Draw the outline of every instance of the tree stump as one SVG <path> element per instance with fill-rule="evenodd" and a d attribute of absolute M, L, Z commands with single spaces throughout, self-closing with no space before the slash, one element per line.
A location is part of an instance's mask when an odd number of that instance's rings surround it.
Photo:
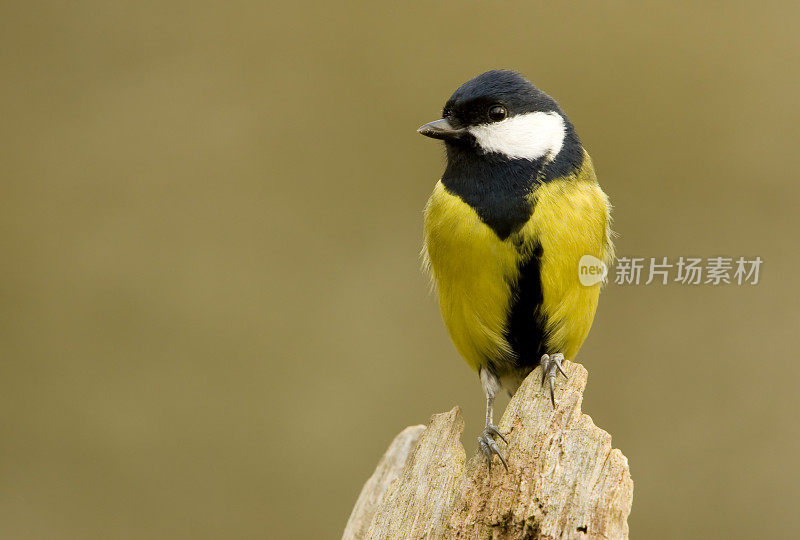
<path fill-rule="evenodd" d="M 627 519 L 631 509 L 633 485 L 627 460 L 619 450 L 612 448 L 610 435 L 596 426 L 588 415 L 581 413 L 581 404 L 588 374 L 583 366 L 569 362 L 564 367 L 570 379 L 559 379 L 556 389 L 557 405 L 554 409 L 541 381 L 541 367 L 534 370 L 525 380 L 510 402 L 498 426 L 508 440 L 507 446 L 498 441 L 508 463 L 508 473 L 496 458 L 490 470 L 483 455 L 477 452 L 468 460 L 460 439 L 464 423 L 458 406 L 446 413 L 433 415 L 427 426 L 412 426 L 400 433 L 392 443 L 372 476 L 364 486 L 345 529 L 344 539 L 572 539 L 628 539 Z"/>

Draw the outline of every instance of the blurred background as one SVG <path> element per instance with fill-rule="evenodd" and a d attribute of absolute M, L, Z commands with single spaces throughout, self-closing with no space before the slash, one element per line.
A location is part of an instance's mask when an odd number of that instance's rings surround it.
<path fill-rule="evenodd" d="M 614 203 L 618 253 L 623 256 L 760 256 L 764 261 L 758 286 L 608 285 L 580 360 L 591 372 L 583 408 L 629 458 L 635 486 L 631 536 L 650 539 L 791 537 L 798 503 L 798 375 L 793 340 L 798 334 L 798 127 L 800 120 L 796 2 L 487 2 L 321 3 L 320 2 L 6 2 L 0 9 L 0 85 L 3 253 L 0 284 L 0 523 L 8 539 L 105 538 L 337 538 L 362 485 L 396 432 L 457 404 L 465 411 L 465 448 L 474 452 L 485 406 L 478 379 L 452 348 L 419 263 L 422 206 L 443 168 L 443 149 L 414 130 L 438 116 L 445 100 L 460 83 L 490 68 L 516 68 L 561 102 L 592 155 L 602 184 Z"/>

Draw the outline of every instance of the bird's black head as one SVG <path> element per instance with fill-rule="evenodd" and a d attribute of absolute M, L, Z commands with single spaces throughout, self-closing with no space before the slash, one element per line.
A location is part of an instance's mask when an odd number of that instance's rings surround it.
<path fill-rule="evenodd" d="M 423 135 L 446 141 L 449 157 L 465 152 L 494 159 L 522 160 L 546 162 L 553 162 L 562 151 L 575 153 L 575 146 L 581 147 L 571 125 L 555 100 L 537 88 L 517 72 L 504 70 L 492 70 L 473 78 L 458 88 L 444 106 L 441 119 L 422 126 L 418 131 Z"/>
<path fill-rule="evenodd" d="M 485 223 L 503 240 L 523 226 L 531 215 L 532 205 L 529 195 L 541 183 L 575 174 L 583 164 L 584 152 L 574 129 L 555 101 L 516 72 L 496 70 L 484 73 L 465 83 L 454 92 L 443 109 L 442 118 L 418 128 L 421 134 L 444 141 L 447 152 L 447 166 L 440 180 L 449 192 L 457 195 L 474 209 Z"/>

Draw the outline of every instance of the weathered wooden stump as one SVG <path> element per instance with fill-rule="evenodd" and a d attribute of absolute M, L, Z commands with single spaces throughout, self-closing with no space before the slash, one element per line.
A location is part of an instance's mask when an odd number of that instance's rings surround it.
<path fill-rule="evenodd" d="M 508 447 L 499 442 L 509 465 L 508 473 L 496 459 L 490 471 L 484 457 L 476 452 L 468 461 L 460 439 L 463 423 L 459 407 L 433 416 L 427 426 L 408 427 L 395 438 L 372 476 L 364 486 L 345 529 L 343 539 L 574 539 L 622 539 L 628 537 L 627 518 L 631 510 L 633 487 L 627 460 L 619 450 L 611 448 L 611 435 L 595 426 L 590 416 L 581 413 L 581 404 L 588 374 L 580 364 L 566 363 L 569 380 L 560 379 L 556 389 L 557 407 L 553 409 L 549 397 L 542 387 L 540 367 L 530 374 L 511 400 L 498 426 L 508 440 Z"/>

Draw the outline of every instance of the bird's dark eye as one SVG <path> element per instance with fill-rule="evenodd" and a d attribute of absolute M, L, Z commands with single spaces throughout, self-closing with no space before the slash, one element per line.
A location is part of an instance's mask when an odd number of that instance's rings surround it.
<path fill-rule="evenodd" d="M 501 105 L 495 105 L 490 107 L 488 111 L 488 115 L 489 119 L 495 122 L 503 120 L 507 117 L 507 111 L 505 107 Z"/>

